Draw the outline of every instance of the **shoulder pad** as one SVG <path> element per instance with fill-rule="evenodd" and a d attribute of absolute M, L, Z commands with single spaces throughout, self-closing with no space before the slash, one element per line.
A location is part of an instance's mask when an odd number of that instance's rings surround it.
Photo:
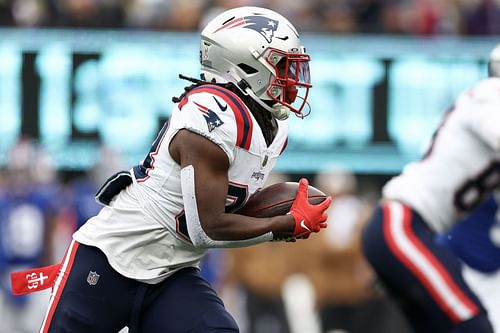
<path fill-rule="evenodd" d="M 178 104 L 181 111 L 186 104 L 191 103 L 204 117 L 210 132 L 227 122 L 235 122 L 236 136 L 235 145 L 244 149 L 249 149 L 251 143 L 253 128 L 253 120 L 250 112 L 248 108 L 240 98 L 232 92 L 222 87 L 215 85 L 204 85 L 195 88 L 189 92 L 183 100 Z"/>

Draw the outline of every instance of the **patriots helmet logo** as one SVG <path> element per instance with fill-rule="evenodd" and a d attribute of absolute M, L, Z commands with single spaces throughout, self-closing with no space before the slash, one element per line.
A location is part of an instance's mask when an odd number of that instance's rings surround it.
<path fill-rule="evenodd" d="M 215 112 L 211 110 L 206 107 L 195 102 L 194 103 L 198 108 L 198 109 L 203 115 L 207 123 L 208 128 L 209 132 L 211 132 L 216 128 L 224 124 L 224 123 Z"/>
<path fill-rule="evenodd" d="M 244 17 L 246 24 L 242 27 L 254 30 L 261 34 L 265 38 L 268 43 L 271 43 L 274 36 L 274 32 L 276 31 L 278 27 L 279 21 L 275 20 L 262 16 L 255 15 L 253 16 L 248 16 Z"/>
<path fill-rule="evenodd" d="M 213 33 L 215 33 L 221 30 L 230 29 L 237 27 L 240 27 L 254 30 L 260 34 L 265 38 L 268 43 L 271 43 L 274 36 L 274 34 L 278 27 L 279 21 L 267 17 L 262 15 L 256 14 L 257 15 L 246 16 L 234 19 L 226 22 L 218 29 Z"/>

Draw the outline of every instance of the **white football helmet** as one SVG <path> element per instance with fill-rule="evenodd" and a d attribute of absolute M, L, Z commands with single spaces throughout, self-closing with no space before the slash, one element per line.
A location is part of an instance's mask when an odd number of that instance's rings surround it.
<path fill-rule="evenodd" d="M 500 77 L 500 44 L 498 44 L 491 52 L 490 54 L 488 66 L 488 73 L 489 77 Z"/>
<path fill-rule="evenodd" d="M 307 99 L 311 87 L 309 67 L 310 57 L 301 45 L 298 32 L 288 20 L 279 14 L 271 10 L 257 7 L 240 7 L 225 11 L 210 21 L 201 33 L 200 58 L 202 79 L 219 83 L 233 82 L 245 94 L 249 96 L 278 119 L 286 119 L 291 111 L 300 117 L 304 117 L 311 111 Z"/>

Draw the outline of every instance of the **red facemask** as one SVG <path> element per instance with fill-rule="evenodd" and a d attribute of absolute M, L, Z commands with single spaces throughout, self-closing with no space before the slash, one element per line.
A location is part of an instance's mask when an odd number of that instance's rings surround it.
<path fill-rule="evenodd" d="M 287 107 L 298 116 L 302 118 L 308 115 L 310 111 L 302 112 L 306 106 L 309 108 L 307 98 L 311 87 L 309 67 L 310 55 L 303 53 L 297 53 L 285 52 L 280 50 L 272 49 L 269 54 L 266 60 L 275 68 L 277 75 L 267 90 L 267 94 L 275 101 Z M 272 60 L 277 58 L 281 60 L 277 63 Z"/>

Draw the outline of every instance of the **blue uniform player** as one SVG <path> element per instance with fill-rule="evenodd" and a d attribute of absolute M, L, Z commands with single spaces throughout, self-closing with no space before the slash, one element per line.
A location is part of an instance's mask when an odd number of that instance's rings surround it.
<path fill-rule="evenodd" d="M 466 264 L 470 267 L 476 270 L 487 274 L 497 272 L 500 268 L 500 215 L 499 204 L 493 195 L 466 218 L 461 221 L 446 233 L 438 236 L 438 243 L 445 245 Z"/>
<path fill-rule="evenodd" d="M 488 200 L 475 210 L 466 218 L 453 227 L 446 233 L 438 236 L 437 242 L 449 248 L 460 260 L 464 262 L 463 273 L 466 280 L 482 301 L 488 311 L 489 317 L 496 332 L 500 332 L 500 207 L 495 196 L 491 196 Z"/>

